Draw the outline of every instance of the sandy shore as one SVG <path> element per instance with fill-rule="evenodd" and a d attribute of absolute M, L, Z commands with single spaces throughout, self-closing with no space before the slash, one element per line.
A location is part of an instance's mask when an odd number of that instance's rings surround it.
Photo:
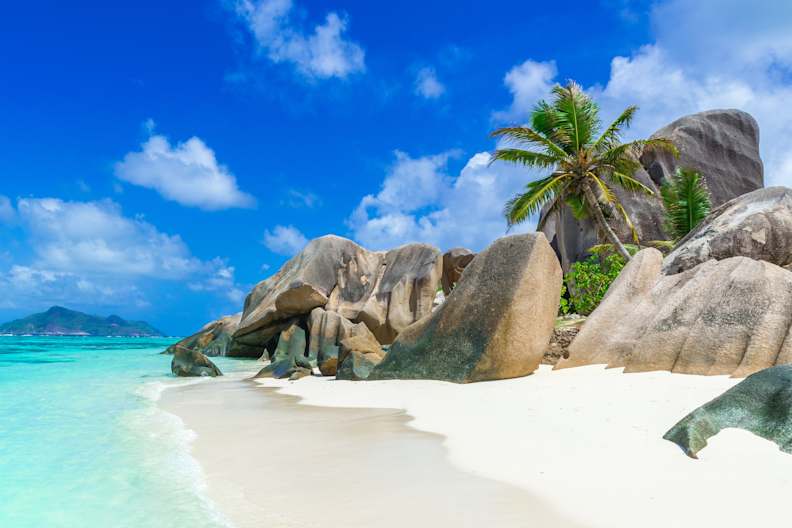
<path fill-rule="evenodd" d="M 675 444 L 662 440 L 662 435 L 687 413 L 740 381 L 722 377 L 704 377 L 664 373 L 627 374 L 594 366 L 554 372 L 545 367 L 531 377 L 467 385 L 425 381 L 349 382 L 310 378 L 298 381 L 260 380 L 260 384 L 303 399 L 301 404 L 347 407 L 372 407 L 402 409 L 415 419 L 408 423 L 414 428 L 444 436 L 449 459 L 458 468 L 522 488 L 584 526 L 608 528 L 776 526 L 788 517 L 787 501 L 792 491 L 792 456 L 781 453 L 774 444 L 739 430 L 727 430 L 712 439 L 697 461 L 687 458 Z M 553 526 L 527 516 L 522 526 Z M 407 493 L 392 504 L 408 504 L 412 493 Z M 383 414 L 379 418 L 404 422 L 397 414 Z M 430 483 L 428 489 L 444 490 L 445 483 Z M 380 486 L 389 486 L 389 474 L 383 472 Z M 456 503 L 461 509 L 471 506 L 464 498 Z M 338 419 L 317 413 L 315 420 Z M 349 430 L 343 426 L 335 431 L 345 437 Z M 377 421 L 376 415 L 367 415 L 363 422 Z M 511 526 L 493 521 L 486 526 Z M 423 476 L 433 482 L 434 474 Z"/>
<path fill-rule="evenodd" d="M 456 528 L 511 527 L 572 528 L 586 526 L 570 521 L 521 487 L 474 475 L 450 464 L 442 437 L 406 426 L 410 418 L 401 410 L 364 408 L 366 401 L 356 401 L 352 408 L 328 408 L 300 405 L 297 398 L 282 395 L 253 383 L 229 376 L 165 391 L 160 401 L 162 408 L 182 418 L 186 426 L 197 433 L 192 453 L 202 466 L 207 480 L 206 493 L 237 528 L 324 527 L 408 528 L 452 526 Z M 340 389 L 333 403 L 371 396 L 374 408 L 387 400 L 387 394 L 400 387 L 411 391 L 416 384 L 375 384 L 368 388 L 304 379 L 291 385 L 289 389 L 311 393 L 311 400 L 325 400 L 323 393 L 331 394 Z M 431 397 L 446 384 L 429 384 L 421 388 L 415 398 Z M 513 456 L 520 456 L 517 446 L 513 446 Z"/>

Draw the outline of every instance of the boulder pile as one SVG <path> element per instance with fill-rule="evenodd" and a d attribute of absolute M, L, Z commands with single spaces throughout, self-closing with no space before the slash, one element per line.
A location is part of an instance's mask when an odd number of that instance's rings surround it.
<path fill-rule="evenodd" d="M 560 266 L 553 250 L 541 232 L 503 237 L 497 240 L 472 261 L 447 299 L 430 315 L 410 326 L 400 334 L 383 360 L 371 372 L 368 379 L 434 379 L 462 383 L 518 377 L 532 373 L 541 362 L 552 333 L 558 308 L 562 276 Z"/>

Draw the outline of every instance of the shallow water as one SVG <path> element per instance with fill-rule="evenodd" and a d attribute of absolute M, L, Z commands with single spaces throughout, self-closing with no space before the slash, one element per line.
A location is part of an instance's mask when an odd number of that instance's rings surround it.
<path fill-rule="evenodd" d="M 159 354 L 173 339 L 58 337 L 0 337 L 0 527 L 7 528 L 124 528 L 128 527 L 185 528 L 216 528 L 229 526 L 204 495 L 202 470 L 188 453 L 191 436 L 179 418 L 161 411 L 155 404 L 164 387 L 203 381 L 178 379 L 170 375 L 170 357 Z M 216 364 L 226 373 L 252 368 L 249 361 L 217 358 Z"/>

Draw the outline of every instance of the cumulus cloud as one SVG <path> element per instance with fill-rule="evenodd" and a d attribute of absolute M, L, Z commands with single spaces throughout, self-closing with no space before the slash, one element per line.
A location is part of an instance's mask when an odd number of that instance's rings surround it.
<path fill-rule="evenodd" d="M 482 152 L 472 156 L 456 178 L 448 175 L 447 166 L 450 153 L 414 158 L 397 151 L 397 159 L 386 177 L 379 194 L 365 196 L 347 222 L 355 239 L 365 246 L 374 249 L 386 249 L 414 241 L 430 243 L 445 249 L 462 245 L 478 251 L 506 232 L 506 223 L 502 214 L 503 204 L 524 185 L 529 177 L 523 169 L 500 164 L 490 166 L 490 154 Z M 513 231 L 522 232 L 531 228 L 531 221 Z"/>
<path fill-rule="evenodd" d="M 523 119 L 530 113 L 537 101 L 548 94 L 552 87 L 557 73 L 557 68 L 554 61 L 544 62 L 539 62 L 531 60 L 526 61 L 512 68 L 504 77 L 504 83 L 512 95 L 512 103 L 508 110 L 496 112 L 493 117 L 498 120 L 509 121 Z"/>
<path fill-rule="evenodd" d="M 293 0 L 237 0 L 234 4 L 235 13 L 243 22 L 254 38 L 259 52 L 274 63 L 290 63 L 302 76 L 313 79 L 342 78 L 365 71 L 365 52 L 360 45 L 346 38 L 348 23 L 347 18 L 335 12 L 329 12 L 323 22 L 315 26 L 312 32 L 306 32 L 294 22 L 292 15 L 295 10 Z"/>
<path fill-rule="evenodd" d="M 220 258 L 204 261 L 194 256 L 180 237 L 161 232 L 143 219 L 124 216 L 119 204 L 108 200 L 89 202 L 71 202 L 53 198 L 26 198 L 17 200 L 18 224 L 33 255 L 28 262 L 13 262 L 9 269 L 0 270 L 0 287 L 28 305 L 42 299 L 52 303 L 68 302 L 86 304 L 132 303 L 141 307 L 146 301 L 140 285 L 161 281 L 177 281 L 188 280 L 204 286 L 195 289 L 218 292 L 238 300 L 242 296 L 234 280 L 234 269 Z"/>
<path fill-rule="evenodd" d="M 266 247 L 274 253 L 287 256 L 292 256 L 301 251 L 308 242 L 307 238 L 294 226 L 289 226 L 277 225 L 271 230 L 265 230 L 263 242 Z"/>
<path fill-rule="evenodd" d="M 426 99 L 437 99 L 445 93 L 446 89 L 444 85 L 438 79 L 435 69 L 430 67 L 424 67 L 418 71 L 416 77 L 414 85 L 414 90 L 416 94 Z"/>
<path fill-rule="evenodd" d="M 255 205 L 255 199 L 238 188 L 236 179 L 226 167 L 218 163 L 214 151 L 199 138 L 193 137 L 182 143 L 171 145 L 167 138 L 161 135 L 155 135 L 148 138 L 142 145 L 140 151 L 128 153 L 123 160 L 115 164 L 115 174 L 120 180 L 154 190 L 165 198 L 187 206 L 192 206 L 207 210 L 217 210 L 240 207 L 251 207 Z"/>
<path fill-rule="evenodd" d="M 0 195 L 0 223 L 9 223 L 13 222 L 16 216 L 15 210 L 9 198 L 3 195 Z"/>
<path fill-rule="evenodd" d="M 761 131 L 761 152 L 765 163 L 766 185 L 792 185 L 792 153 L 786 140 L 792 133 L 792 115 L 786 109 L 792 97 L 792 34 L 788 29 L 792 24 L 792 4 L 781 2 L 753 2 L 746 0 L 668 0 L 654 4 L 651 14 L 651 23 L 656 41 L 644 45 L 628 56 L 614 57 L 609 78 L 605 85 L 588 87 L 589 92 L 601 103 L 604 119 L 612 119 L 629 104 L 637 104 L 640 108 L 627 137 L 644 137 L 683 115 L 718 108 L 737 108 L 751 113 L 758 121 Z M 553 63 L 537 63 L 529 60 L 510 71 L 505 82 L 514 96 L 510 111 L 496 114 L 498 120 L 525 120 L 535 101 L 547 95 L 557 73 Z"/>

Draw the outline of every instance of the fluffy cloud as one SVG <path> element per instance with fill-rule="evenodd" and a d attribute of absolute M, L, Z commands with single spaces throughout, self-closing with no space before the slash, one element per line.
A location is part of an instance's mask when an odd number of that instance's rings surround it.
<path fill-rule="evenodd" d="M 414 89 L 416 94 L 426 99 L 437 99 L 445 93 L 446 89 L 444 85 L 439 80 L 434 68 L 426 67 L 419 70 L 415 78 Z"/>
<path fill-rule="evenodd" d="M 792 4 L 783 2 L 753 2 L 746 0 L 671 0 L 655 4 L 650 15 L 656 41 L 638 49 L 631 55 L 612 59 L 610 77 L 604 85 L 590 87 L 589 92 L 601 103 L 604 119 L 612 119 L 630 103 L 641 107 L 627 137 L 644 137 L 683 115 L 718 108 L 737 108 L 751 113 L 760 124 L 762 156 L 765 162 L 766 185 L 792 185 L 792 153 L 786 140 L 792 133 L 792 115 L 785 111 L 792 96 L 792 10 Z M 496 114 L 496 119 L 525 120 L 535 101 L 547 95 L 556 75 L 555 67 L 550 63 L 527 62 L 510 71 L 505 82 L 514 96 L 510 111 Z"/>
<path fill-rule="evenodd" d="M 266 247 L 274 253 L 287 256 L 292 256 L 299 252 L 308 242 L 307 238 L 294 226 L 285 226 L 279 225 L 270 230 L 265 230 L 263 242 Z"/>
<path fill-rule="evenodd" d="M 192 206 L 207 210 L 217 210 L 238 207 L 251 207 L 255 205 L 254 197 L 239 190 L 236 180 L 227 168 L 217 162 L 214 152 L 199 138 L 193 137 L 186 141 L 172 146 L 166 137 L 159 135 L 154 135 L 141 145 L 141 151 L 128 153 L 123 160 L 115 164 L 115 176 L 121 180 L 157 191 L 165 198 L 187 206 Z"/>
<path fill-rule="evenodd" d="M 93 202 L 69 202 L 54 198 L 28 198 L 18 200 L 16 209 L 20 228 L 32 253 L 30 262 L 15 262 L 5 271 L 0 270 L 0 283 L 10 298 L 18 298 L 29 304 L 41 300 L 49 303 L 118 304 L 131 303 L 141 307 L 146 301 L 140 285 L 161 281 L 175 281 L 190 280 L 203 286 L 194 289 L 219 292 L 241 298 L 233 278 L 234 269 L 220 259 L 205 261 L 196 258 L 179 236 L 162 233 L 144 219 L 124 217 L 119 205 L 109 200 Z"/>
<path fill-rule="evenodd" d="M 235 12 L 253 36 L 260 52 L 274 63 L 288 63 L 293 65 L 300 74 L 308 78 L 325 79 L 334 77 L 343 78 L 365 70 L 365 53 L 361 46 L 345 37 L 348 24 L 347 19 L 334 12 L 328 13 L 323 23 L 316 25 L 311 33 L 306 33 L 291 20 L 291 15 L 294 10 L 293 0 L 237 0 L 234 5 Z"/>
<path fill-rule="evenodd" d="M 0 195 L 0 223 L 11 223 L 15 219 L 16 215 L 14 208 L 9 198 L 3 195 Z"/>
<path fill-rule="evenodd" d="M 494 113 L 494 118 L 503 121 L 512 121 L 525 118 L 531 111 L 538 100 L 547 95 L 553 86 L 557 71 L 555 61 L 539 62 L 531 60 L 526 61 L 512 68 L 504 77 L 504 83 L 513 96 L 512 104 L 508 110 Z"/>
<path fill-rule="evenodd" d="M 490 154 L 479 153 L 470 158 L 458 176 L 454 179 L 447 174 L 448 153 L 418 158 L 412 158 L 403 153 L 397 153 L 397 159 L 387 176 L 378 195 L 365 196 L 348 221 L 355 239 L 365 246 L 374 249 L 388 249 L 405 243 L 417 241 L 430 243 L 445 249 L 461 245 L 476 250 L 482 249 L 494 239 L 505 234 L 506 224 L 502 214 L 503 204 L 524 185 L 530 176 L 525 171 L 515 167 L 498 164 L 490 166 Z M 528 222 L 513 232 L 521 232 L 529 229 L 533 223 Z"/>

